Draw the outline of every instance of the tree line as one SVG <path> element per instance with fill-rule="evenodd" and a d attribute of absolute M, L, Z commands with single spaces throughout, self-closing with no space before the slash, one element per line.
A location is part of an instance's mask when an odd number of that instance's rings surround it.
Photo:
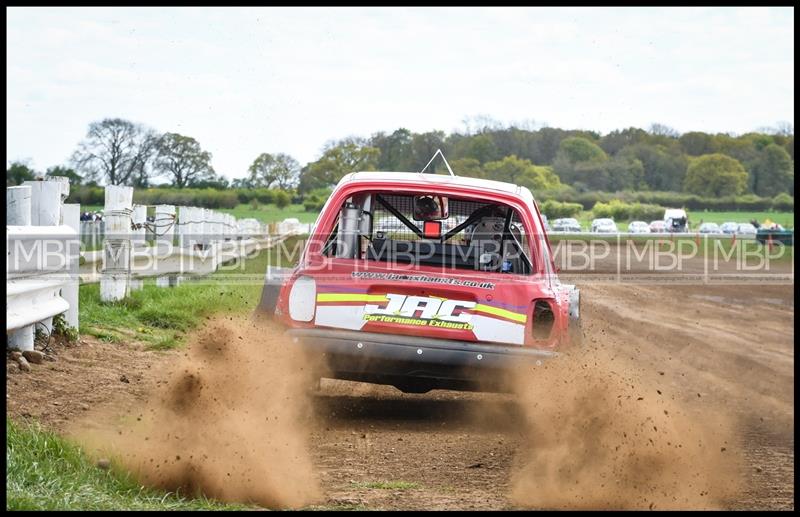
<path fill-rule="evenodd" d="M 161 133 L 140 124 L 116 118 L 93 122 L 67 164 L 49 169 L 44 175 L 67 176 L 76 184 L 124 184 L 144 188 L 158 185 L 176 188 L 264 188 L 291 191 L 296 198 L 320 197 L 344 175 L 358 170 L 420 171 L 439 148 L 443 151 L 456 174 L 515 183 L 529 187 L 536 193 L 564 198 L 588 192 L 656 191 L 681 193 L 710 198 L 748 194 L 765 197 L 794 193 L 794 130 L 789 124 L 740 135 L 694 132 L 681 133 L 658 123 L 647 129 L 626 128 L 603 135 L 593 131 L 522 127 L 486 122 L 463 131 L 415 133 L 402 128 L 390 133 L 379 132 L 367 137 L 350 137 L 326 143 L 318 159 L 303 166 L 292 156 L 279 152 L 256 155 L 245 177 L 230 181 L 211 167 L 212 155 L 192 137 L 173 132 Z M 20 161 L 7 167 L 8 186 L 41 175 Z M 433 165 L 435 172 L 446 173 L 442 164 Z"/>

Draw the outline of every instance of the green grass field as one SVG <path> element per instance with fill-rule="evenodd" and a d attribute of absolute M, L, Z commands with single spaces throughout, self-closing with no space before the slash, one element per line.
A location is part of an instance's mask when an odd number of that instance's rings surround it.
<path fill-rule="evenodd" d="M 233 215 L 238 218 L 253 218 L 265 223 L 278 222 L 282 221 L 287 218 L 296 218 L 302 223 L 314 223 L 319 212 L 305 212 L 303 205 L 291 205 L 283 209 L 279 209 L 276 205 L 272 204 L 266 205 L 260 205 L 257 209 L 253 209 L 251 205 L 247 204 L 240 204 L 236 208 L 230 209 L 220 209 L 221 212 L 228 213 Z"/>
<path fill-rule="evenodd" d="M 689 213 L 689 217 L 694 225 L 699 225 L 701 220 L 704 222 L 713 222 L 719 224 L 726 222 L 735 222 L 740 223 L 749 222 L 754 219 L 761 223 L 769 219 L 773 222 L 780 224 L 786 228 L 793 228 L 794 224 L 794 212 L 720 212 L 694 211 Z"/>

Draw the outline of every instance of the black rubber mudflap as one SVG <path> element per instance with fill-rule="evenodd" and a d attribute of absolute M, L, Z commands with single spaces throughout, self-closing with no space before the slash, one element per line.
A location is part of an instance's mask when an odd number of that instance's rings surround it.
<path fill-rule="evenodd" d="M 275 310 L 281 287 L 285 279 L 288 275 L 291 269 L 287 268 L 277 268 L 271 267 L 269 273 L 266 277 L 259 304 L 255 311 L 255 315 L 259 317 L 267 317 L 271 319 L 274 315 Z"/>
<path fill-rule="evenodd" d="M 257 308 L 257 312 L 261 313 L 262 316 L 273 316 L 281 287 L 280 284 L 274 284 L 266 283 L 263 288 L 260 302 Z"/>

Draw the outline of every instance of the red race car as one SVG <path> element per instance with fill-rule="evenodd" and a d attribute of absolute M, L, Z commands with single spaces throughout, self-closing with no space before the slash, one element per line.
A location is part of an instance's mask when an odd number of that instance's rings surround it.
<path fill-rule="evenodd" d="M 318 376 L 393 385 L 405 392 L 423 393 L 433 389 L 507 391 L 508 368 L 540 364 L 566 346 L 581 341 L 579 289 L 559 282 L 538 206 L 528 188 L 506 183 L 468 177 L 398 172 L 357 172 L 343 177 L 325 204 L 299 262 L 280 286 L 266 284 L 260 307 L 285 326 L 288 342 L 323 360 Z"/>

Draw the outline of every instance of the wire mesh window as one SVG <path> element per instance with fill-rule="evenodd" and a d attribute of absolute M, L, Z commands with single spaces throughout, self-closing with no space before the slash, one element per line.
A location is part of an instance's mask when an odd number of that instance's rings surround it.
<path fill-rule="evenodd" d="M 518 213 L 506 205 L 470 199 L 448 198 L 447 217 L 440 220 L 435 235 L 426 234 L 425 221 L 414 221 L 414 194 L 373 193 L 348 200 L 341 208 L 340 215 L 350 207 L 359 229 L 353 231 L 353 240 L 350 244 L 341 234 L 343 216 L 339 216 L 325 254 L 370 260 L 406 262 L 478 270 L 499 271 L 511 273 L 530 273 L 533 269 L 529 237 Z"/>

